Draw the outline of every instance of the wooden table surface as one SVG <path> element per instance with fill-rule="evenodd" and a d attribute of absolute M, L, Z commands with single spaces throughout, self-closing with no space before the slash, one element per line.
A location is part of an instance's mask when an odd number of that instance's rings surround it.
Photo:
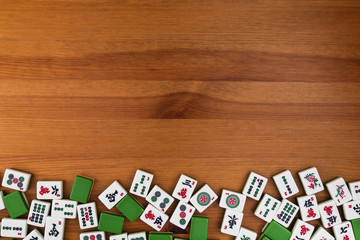
<path fill-rule="evenodd" d="M 98 202 L 99 212 L 105 210 L 96 197 L 116 178 L 128 189 L 137 168 L 141 168 L 155 174 L 154 182 L 171 193 L 180 174 L 184 173 L 197 179 L 200 186 L 207 183 L 220 195 L 222 187 L 241 192 L 250 170 L 270 178 L 265 192 L 280 198 L 271 176 L 286 168 L 291 170 L 303 194 L 297 172 L 308 167 L 317 166 L 324 182 L 341 175 L 348 181 L 360 179 L 360 0 L 331 1 L 327 0 L 217 1 L 146 1 L 54 0 L 24 1 L 14 0 L 0 2 L 0 159 L 1 173 L 7 168 L 17 168 L 35 174 L 27 198 L 34 199 L 36 180 L 65 180 L 65 197 L 69 196 L 74 178 L 78 173 L 96 179 L 91 199 Z M 224 211 L 216 202 L 202 214 L 209 217 L 209 239 L 233 239 L 219 231 Z M 243 225 L 259 232 L 265 223 L 252 214 L 258 202 L 247 200 Z M 78 220 L 67 221 L 66 239 L 78 239 Z M 125 222 L 124 231 L 152 230 L 138 219 L 135 223 Z M 190 230 L 183 231 L 168 223 L 164 230 L 186 235 Z M 317 195 L 320 201 L 330 198 L 326 190 Z M 8 216 L 6 211 L 1 211 L 0 217 Z"/>

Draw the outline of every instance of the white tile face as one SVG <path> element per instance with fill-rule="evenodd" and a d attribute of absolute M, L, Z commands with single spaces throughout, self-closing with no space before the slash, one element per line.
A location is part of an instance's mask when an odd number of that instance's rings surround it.
<path fill-rule="evenodd" d="M 48 202 L 37 200 L 33 200 L 31 203 L 31 204 L 27 220 L 27 224 L 39 227 L 44 227 L 46 222 L 46 218 L 48 217 L 50 209 L 51 204 Z"/>
<path fill-rule="evenodd" d="M 150 226 L 157 231 L 160 231 L 163 227 L 169 218 L 165 213 L 163 213 L 156 208 L 150 204 L 148 204 L 148 205 L 143 213 L 140 217 L 141 220 Z"/>
<path fill-rule="evenodd" d="M 329 228 L 341 223 L 342 221 L 337 207 L 335 201 L 331 200 L 330 200 L 323 202 L 318 205 L 321 218 L 322 224 L 325 228 Z"/>
<path fill-rule="evenodd" d="M 186 203 L 188 203 L 196 187 L 197 183 L 198 182 L 194 179 L 187 176 L 183 174 L 182 173 L 172 194 L 172 196 L 175 198 Z"/>
<path fill-rule="evenodd" d="M 344 204 L 343 206 L 343 210 L 344 216 L 346 220 L 353 220 L 359 218 L 360 218 L 360 200 L 356 200 L 358 201 L 352 201 Z"/>
<path fill-rule="evenodd" d="M 321 227 L 319 227 L 315 232 L 311 238 L 311 240 L 335 240 L 335 238 L 323 228 Z"/>
<path fill-rule="evenodd" d="M 110 235 L 109 240 L 128 240 L 128 235 L 125 231 L 125 233 L 114 235 Z"/>
<path fill-rule="evenodd" d="M 320 217 L 320 213 L 319 212 L 317 200 L 315 195 L 308 195 L 310 196 L 305 195 L 297 198 L 298 205 L 300 209 L 300 213 L 302 220 L 306 222 L 309 221 L 310 221 L 321 218 Z"/>
<path fill-rule="evenodd" d="M 46 222 L 44 233 L 44 240 L 63 240 L 64 238 L 65 223 L 65 219 L 63 218 L 47 217 Z"/>
<path fill-rule="evenodd" d="M 291 202 L 286 199 L 283 199 L 281 203 L 280 207 L 274 217 L 274 220 L 281 224 L 282 225 L 287 228 L 291 223 L 294 220 L 295 216 L 299 210 L 299 207 L 295 204 Z"/>
<path fill-rule="evenodd" d="M 295 224 L 292 231 L 292 236 L 291 234 L 290 240 L 300 240 L 298 239 L 305 240 L 310 240 L 310 238 L 315 229 L 316 228 L 312 225 L 298 219 Z"/>
<path fill-rule="evenodd" d="M 236 236 L 235 240 L 256 240 L 257 234 L 257 233 L 244 227 L 241 227 L 237 237 Z"/>
<path fill-rule="evenodd" d="M 339 206 L 347 202 L 352 200 L 352 197 L 350 191 L 347 186 L 346 183 L 343 178 L 337 178 L 327 183 L 326 186 L 331 197 L 335 202 L 337 206 Z"/>
<path fill-rule="evenodd" d="M 267 194 L 264 194 L 263 198 L 262 198 L 257 207 L 254 214 L 258 217 L 262 219 L 267 222 L 271 222 L 271 221 L 275 215 L 280 206 L 281 202 L 278 200 Z"/>
<path fill-rule="evenodd" d="M 104 231 L 92 231 L 90 232 L 85 232 L 80 234 L 80 240 L 106 240 L 105 233 Z"/>
<path fill-rule="evenodd" d="M 324 190 L 324 187 L 319 174 L 317 168 L 313 167 L 302 171 L 298 173 L 304 189 L 306 194 L 308 195 L 312 195 L 322 191 Z"/>
<path fill-rule="evenodd" d="M 77 215 L 77 201 L 61 199 L 59 200 L 54 200 L 52 201 L 51 216 L 56 217 L 70 219 L 75 219 Z"/>
<path fill-rule="evenodd" d="M 290 171 L 288 170 L 286 170 L 272 177 L 280 193 L 282 198 L 287 198 L 296 194 L 300 191 L 299 190 Z"/>
<path fill-rule="evenodd" d="M 151 174 L 141 170 L 137 170 L 135 175 L 130 189 L 130 193 L 145 198 L 147 195 L 149 191 L 153 178 L 153 174 Z"/>
<path fill-rule="evenodd" d="M 86 229 L 93 228 L 98 226 L 98 220 L 96 204 L 95 202 L 90 202 L 92 203 L 81 204 L 77 206 L 77 212 L 79 221 L 80 229 Z"/>
<path fill-rule="evenodd" d="M 360 181 L 355 181 L 357 182 L 353 182 L 349 183 L 349 188 L 352 195 L 353 200 L 360 200 Z"/>
<path fill-rule="evenodd" d="M 109 209 L 113 208 L 127 193 L 127 192 L 123 186 L 117 181 L 114 181 L 111 185 L 102 192 L 98 197 L 101 202 Z"/>
<path fill-rule="evenodd" d="M 2 191 L 0 191 L 0 210 L 6 209 L 5 208 L 5 206 L 3 200 L 4 192 Z"/>
<path fill-rule="evenodd" d="M 1 222 L 1 236 L 4 237 L 23 238 L 26 236 L 28 228 L 28 226 L 26 222 L 26 219 L 19 219 L 3 218 Z"/>
<path fill-rule="evenodd" d="M 234 236 L 237 236 L 240 230 L 241 225 L 243 217 L 243 213 L 238 212 L 227 209 L 226 208 L 224 215 L 221 227 L 221 231 L 222 233 Z"/>
<path fill-rule="evenodd" d="M 63 181 L 38 181 L 37 184 L 37 199 L 49 199 L 47 200 L 56 199 L 62 199 L 63 197 Z"/>
<path fill-rule="evenodd" d="M 145 231 L 141 231 L 143 232 L 132 233 L 128 234 L 128 240 L 147 240 L 146 233 Z"/>
<path fill-rule="evenodd" d="M 268 181 L 268 179 L 256 173 L 252 172 L 251 172 L 247 180 L 243 190 L 242 192 L 244 195 L 249 197 L 258 201 L 260 199 L 263 192 L 265 188 Z"/>
<path fill-rule="evenodd" d="M 242 194 L 234 192 L 229 190 L 223 189 L 222 192 L 220 200 L 219 206 L 223 208 L 239 212 L 243 212 L 246 200 L 246 196 Z"/>
<path fill-rule="evenodd" d="M 344 222 L 340 224 L 333 227 L 333 230 L 336 240 L 355 240 L 355 238 L 352 226 L 350 222 L 348 221 L 344 221 Z"/>
<path fill-rule="evenodd" d="M 154 206 L 159 210 L 164 213 L 165 213 L 174 201 L 174 198 L 157 185 L 155 185 L 148 195 L 147 194 L 146 200 Z"/>
<path fill-rule="evenodd" d="M 191 204 L 201 213 L 213 203 L 218 197 L 212 189 L 206 184 L 190 199 Z"/>
<path fill-rule="evenodd" d="M 24 192 L 28 190 L 29 184 L 30 184 L 31 174 L 19 171 L 12 169 L 6 169 L 4 175 L 2 183 L 2 186 L 8 188 Z"/>
<path fill-rule="evenodd" d="M 42 234 L 36 229 L 35 229 L 27 235 L 23 240 L 42 240 L 44 239 Z"/>
<path fill-rule="evenodd" d="M 188 225 L 195 211 L 195 208 L 189 204 L 179 201 L 179 202 L 172 215 L 170 219 L 170 222 L 176 226 L 180 228 L 185 229 Z"/>

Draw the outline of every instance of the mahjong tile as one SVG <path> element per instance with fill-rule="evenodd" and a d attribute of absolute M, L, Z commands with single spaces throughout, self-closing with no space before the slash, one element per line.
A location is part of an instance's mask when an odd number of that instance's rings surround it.
<path fill-rule="evenodd" d="M 311 240 L 335 240 L 335 238 L 323 228 L 322 227 L 318 227 L 314 234 L 312 235 Z"/>
<path fill-rule="evenodd" d="M 268 179 L 256 173 L 252 172 L 251 172 L 247 180 L 243 190 L 242 192 L 244 195 L 254 199 L 258 201 L 261 197 L 264 190 L 268 181 Z"/>
<path fill-rule="evenodd" d="M 142 232 L 130 233 L 128 235 L 128 239 L 126 240 L 147 240 L 146 233 L 145 231 L 140 231 Z"/>
<path fill-rule="evenodd" d="M 243 212 L 246 200 L 246 196 L 242 194 L 228 190 L 224 189 L 223 188 L 220 200 L 219 206 L 223 208 L 239 212 Z"/>
<path fill-rule="evenodd" d="M 333 230 L 336 240 L 356 240 L 354 234 L 351 222 L 349 221 L 344 221 L 344 222 L 333 227 Z"/>
<path fill-rule="evenodd" d="M 130 193 L 145 198 L 148 194 L 154 175 L 141 170 L 137 170 L 135 175 L 130 189 Z"/>
<path fill-rule="evenodd" d="M 179 202 L 174 211 L 170 219 L 170 222 L 180 228 L 185 229 L 189 223 L 195 211 L 195 208 L 189 204 L 179 201 Z"/>
<path fill-rule="evenodd" d="M 31 178 L 31 174 L 12 169 L 6 169 L 4 175 L 2 183 L 2 186 L 5 187 L 12 189 L 13 189 L 24 192 L 27 191 L 30 183 Z"/>
<path fill-rule="evenodd" d="M 64 218 L 48 217 L 46 219 L 46 223 L 44 233 L 44 240 L 63 240 L 64 238 L 65 223 L 65 219 Z"/>
<path fill-rule="evenodd" d="M 322 224 L 325 228 L 329 228 L 341 223 L 342 222 L 341 217 L 339 213 L 338 209 L 334 200 L 329 200 L 318 204 L 321 218 Z"/>
<path fill-rule="evenodd" d="M 150 226 L 157 231 L 160 231 L 163 227 L 169 218 L 165 213 L 163 213 L 156 208 L 150 204 L 148 204 L 148 205 L 143 213 L 140 217 L 141 220 Z"/>
<path fill-rule="evenodd" d="M 86 229 L 93 228 L 98 226 L 98 220 L 96 204 L 95 202 L 90 202 L 92 203 L 81 204 L 77 206 L 77 212 L 79 221 L 80 229 Z"/>
<path fill-rule="evenodd" d="M 126 231 L 125 233 L 114 235 L 110 235 L 109 240 L 128 240 L 128 234 Z"/>
<path fill-rule="evenodd" d="M 351 201 L 344 204 L 343 205 L 343 210 L 344 216 L 346 220 L 352 220 L 360 218 L 360 200 L 356 200 L 358 201 Z"/>
<path fill-rule="evenodd" d="M 49 214 L 51 204 L 48 202 L 37 200 L 33 200 L 31 203 L 30 209 L 27 220 L 27 224 L 39 227 L 44 227 L 46 222 L 45 221 Z"/>
<path fill-rule="evenodd" d="M 290 240 L 310 240 L 310 238 L 315 228 L 314 226 L 303 221 L 299 219 L 297 219 L 293 228 L 291 238 L 290 236 Z"/>
<path fill-rule="evenodd" d="M 287 170 L 282 172 L 277 174 L 278 175 L 273 176 L 273 179 L 280 193 L 282 198 L 284 198 L 284 199 L 296 194 L 300 191 L 299 190 L 291 173 L 289 170 Z"/>
<path fill-rule="evenodd" d="M 352 200 L 352 197 L 349 189 L 344 179 L 339 177 L 325 184 L 331 197 L 335 202 L 337 206 L 339 206 L 347 202 Z"/>
<path fill-rule="evenodd" d="M 281 224 L 282 225 L 287 228 L 291 223 L 294 220 L 295 216 L 299 210 L 299 207 L 295 204 L 291 202 L 286 199 L 283 199 L 279 208 L 277 212 L 274 217 L 274 220 Z"/>
<path fill-rule="evenodd" d="M 4 237 L 24 238 L 26 236 L 28 228 L 28 226 L 26 222 L 26 219 L 19 219 L 3 218 L 1 222 L 1 236 Z"/>
<path fill-rule="evenodd" d="M 38 181 L 37 184 L 37 199 L 62 199 L 63 197 L 63 181 Z"/>
<path fill-rule="evenodd" d="M 234 239 L 237 240 L 256 240 L 257 234 L 257 233 L 251 230 L 244 227 L 241 227 L 239 232 L 236 238 Z"/>
<path fill-rule="evenodd" d="M 273 197 L 265 193 L 263 197 L 259 203 L 254 213 L 256 216 L 262 219 L 267 222 L 271 222 L 271 221 L 275 215 L 280 206 L 281 202 Z"/>
<path fill-rule="evenodd" d="M 321 218 L 320 217 L 320 215 L 318 207 L 317 199 L 315 195 L 306 195 L 304 196 L 298 197 L 297 200 L 300 210 L 300 213 L 302 220 L 306 222 L 309 221 L 317 219 Z"/>
<path fill-rule="evenodd" d="M 360 200 L 360 181 L 354 181 L 356 182 L 351 182 L 348 184 L 349 186 L 350 191 L 352 195 L 352 197 L 354 201 L 356 200 Z"/>
<path fill-rule="evenodd" d="M 243 213 L 227 209 L 226 208 L 224 215 L 221 227 L 221 231 L 222 233 L 234 236 L 237 236 L 240 230 L 241 225 L 243 217 Z"/>
<path fill-rule="evenodd" d="M 190 199 L 194 191 L 197 184 L 197 181 L 194 179 L 187 176 L 183 174 L 181 174 L 181 175 L 174 190 L 172 194 L 173 197 L 186 203 L 189 202 Z"/>
<path fill-rule="evenodd" d="M 109 209 L 113 208 L 127 193 L 127 192 L 123 186 L 117 181 L 114 181 L 111 185 L 102 192 L 98 197 L 101 202 Z"/>
<path fill-rule="evenodd" d="M 3 200 L 4 192 L 2 191 L 0 191 L 0 210 L 6 209 L 5 208 L 5 206 Z"/>
<path fill-rule="evenodd" d="M 306 169 L 298 173 L 304 189 L 307 196 L 308 195 L 312 195 L 324 190 L 324 187 L 319 174 L 317 168 L 313 167 L 312 168 Z"/>
<path fill-rule="evenodd" d="M 213 203 L 218 197 L 212 189 L 206 184 L 190 199 L 191 204 L 201 213 Z"/>
<path fill-rule="evenodd" d="M 61 199 L 57 200 L 52 200 L 51 216 L 56 217 L 70 219 L 75 219 L 77 215 L 77 205 L 78 205 L 77 201 Z"/>
<path fill-rule="evenodd" d="M 104 231 L 92 231 L 90 232 L 85 232 L 80 234 L 80 240 L 106 240 L 105 233 Z"/>
<path fill-rule="evenodd" d="M 39 230 L 35 229 L 29 233 L 23 240 L 42 240 L 44 239 L 42 234 L 41 234 Z"/>
<path fill-rule="evenodd" d="M 174 198 L 157 185 L 155 185 L 148 195 L 147 194 L 146 200 L 154 206 L 159 210 L 164 213 L 165 213 L 174 201 Z"/>

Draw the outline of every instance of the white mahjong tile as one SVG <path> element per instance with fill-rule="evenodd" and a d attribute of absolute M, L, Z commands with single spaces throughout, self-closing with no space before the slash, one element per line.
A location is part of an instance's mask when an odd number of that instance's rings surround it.
<path fill-rule="evenodd" d="M 250 174 L 246 182 L 246 183 L 242 192 L 244 195 L 249 197 L 258 201 L 261 197 L 264 190 L 268 181 L 268 179 L 256 173 L 252 172 L 250 172 Z"/>
<path fill-rule="evenodd" d="M 4 192 L 2 191 L 0 191 L 0 210 L 6 209 L 5 208 L 5 206 L 3 200 Z"/>
<path fill-rule="evenodd" d="M 223 208 L 228 209 L 239 212 L 243 212 L 246 200 L 246 196 L 242 194 L 228 190 L 224 189 L 223 188 L 220 200 L 219 206 Z"/>
<path fill-rule="evenodd" d="M 148 205 L 143 213 L 140 217 L 141 220 L 150 226 L 154 229 L 158 231 L 160 231 L 163 227 L 169 218 L 169 216 L 164 213 L 163 213 L 156 208 L 150 204 L 148 204 Z"/>
<path fill-rule="evenodd" d="M 299 207 L 295 204 L 291 202 L 286 199 L 283 199 L 279 208 L 277 212 L 274 217 L 274 220 L 281 224 L 282 225 L 287 228 L 291 223 L 294 220 L 295 216 L 299 210 Z"/>
<path fill-rule="evenodd" d="M 316 167 L 311 167 L 313 168 L 306 169 L 298 173 L 302 184 L 305 191 L 306 195 L 312 195 L 324 190 L 324 187 L 317 169 Z"/>
<path fill-rule="evenodd" d="M 63 181 L 38 181 L 37 184 L 37 199 L 50 199 L 48 200 L 55 199 L 62 199 L 63 197 Z"/>
<path fill-rule="evenodd" d="M 344 222 L 333 227 L 333 230 L 336 240 L 356 240 L 354 234 L 351 222 L 349 221 L 344 221 Z"/>
<path fill-rule="evenodd" d="M 125 233 L 114 235 L 110 235 L 109 240 L 128 240 L 128 234 L 126 231 Z"/>
<path fill-rule="evenodd" d="M 51 204 L 49 202 L 37 200 L 33 200 L 31 203 L 27 220 L 27 224 L 39 227 L 44 227 L 46 222 L 45 221 L 49 214 Z"/>
<path fill-rule="evenodd" d="M 145 231 L 140 231 L 142 232 L 130 233 L 128 235 L 128 240 L 147 240 L 146 233 Z"/>
<path fill-rule="evenodd" d="M 259 203 L 254 213 L 256 216 L 262 219 L 267 222 L 271 222 L 271 221 L 275 215 L 280 206 L 281 202 L 273 197 L 265 193 L 263 197 Z"/>
<path fill-rule="evenodd" d="M 77 205 L 78 205 L 77 201 L 70 200 L 64 199 L 60 199 L 58 200 L 54 200 L 52 201 L 51 216 L 56 217 L 70 219 L 75 219 L 77 215 Z"/>
<path fill-rule="evenodd" d="M 353 200 L 360 200 L 360 181 L 354 181 L 356 182 L 351 182 L 348 184 L 349 186 L 350 191 L 352 195 Z"/>
<path fill-rule="evenodd" d="M 101 202 L 109 209 L 113 208 L 127 193 L 127 192 L 123 186 L 117 181 L 114 181 L 111 185 L 104 190 L 98 197 Z"/>
<path fill-rule="evenodd" d="M 310 240 L 310 236 L 311 237 L 313 232 L 314 232 L 315 227 L 314 226 L 303 221 L 299 219 L 297 219 L 293 228 L 291 238 L 290 236 L 290 240 Z"/>
<path fill-rule="evenodd" d="M 329 228 L 341 223 L 342 222 L 341 217 L 339 213 L 338 209 L 334 200 L 329 200 L 318 204 L 321 218 L 322 224 L 325 228 Z"/>
<path fill-rule="evenodd" d="M 5 187 L 12 189 L 13 189 L 24 192 L 27 191 L 30 183 L 31 175 L 30 173 L 22 172 L 17 170 L 11 169 L 6 169 L 4 175 L 2 183 L 2 186 Z"/>
<path fill-rule="evenodd" d="M 77 206 L 77 213 L 79 221 L 80 229 L 86 229 L 93 228 L 98 226 L 98 218 L 96 204 L 95 202 L 90 202 L 92 203 L 81 204 Z"/>
<path fill-rule="evenodd" d="M 148 194 L 154 175 L 141 170 L 137 170 L 135 175 L 130 189 L 130 193 L 145 198 Z"/>
<path fill-rule="evenodd" d="M 147 194 L 146 200 L 154 206 L 159 210 L 161 210 L 164 214 L 174 201 L 174 198 L 157 185 L 155 185 L 148 195 Z"/>
<path fill-rule="evenodd" d="M 44 233 L 44 240 L 63 240 L 64 238 L 65 223 L 65 219 L 64 218 L 48 217 L 46 219 L 46 223 Z"/>
<path fill-rule="evenodd" d="M 234 236 L 237 236 L 240 230 L 241 225 L 243 217 L 243 213 L 227 209 L 226 208 L 224 215 L 221 227 L 221 231 L 222 233 Z"/>
<path fill-rule="evenodd" d="M 29 233 L 23 240 L 42 240 L 44 239 L 42 234 L 38 231 L 40 230 L 35 229 Z"/>
<path fill-rule="evenodd" d="M 236 238 L 234 239 L 237 240 L 256 240 L 257 234 L 257 233 L 251 230 L 244 227 L 241 227 L 239 232 Z"/>
<path fill-rule="evenodd" d="M 280 193 L 282 198 L 287 198 L 296 194 L 300 191 L 299 190 L 293 177 L 290 171 L 288 170 L 286 170 L 273 176 L 273 179 Z"/>
<path fill-rule="evenodd" d="M 356 200 L 358 201 L 351 201 L 344 204 L 343 205 L 343 210 L 344 216 L 346 220 L 352 220 L 360 218 L 360 200 Z"/>
<path fill-rule="evenodd" d="M 306 195 L 304 196 L 298 197 L 297 200 L 300 210 L 300 213 L 302 220 L 306 222 L 309 221 L 317 219 L 321 218 L 320 217 L 320 215 L 318 207 L 317 199 L 315 195 Z"/>
<path fill-rule="evenodd" d="M 346 181 L 345 183 L 344 179 L 339 177 L 325 184 L 331 197 L 335 202 L 337 206 L 340 206 L 345 203 L 352 200 L 352 197 L 350 191 L 347 186 Z"/>
<path fill-rule="evenodd" d="M 1 236 L 4 237 L 23 238 L 26 236 L 28 228 L 28 226 L 26 222 L 26 219 L 19 219 L 3 218 L 1 222 Z"/>
<path fill-rule="evenodd" d="M 80 240 L 106 240 L 105 233 L 104 231 L 91 231 L 89 232 L 85 232 L 80 234 Z"/>
<path fill-rule="evenodd" d="M 186 203 L 189 202 L 190 199 L 194 191 L 197 184 L 197 181 L 194 179 L 187 176 L 183 174 L 181 174 L 181 175 L 174 190 L 172 194 L 173 197 Z"/>
<path fill-rule="evenodd" d="M 213 203 L 218 197 L 212 189 L 206 184 L 190 199 L 191 204 L 201 213 Z"/>
<path fill-rule="evenodd" d="M 170 222 L 180 228 L 185 229 L 189 223 L 195 211 L 195 208 L 189 204 L 179 201 L 179 202 L 174 211 L 170 219 Z"/>
<path fill-rule="evenodd" d="M 322 227 L 318 227 L 314 234 L 312 235 L 311 240 L 335 240 L 335 238 L 323 228 Z"/>

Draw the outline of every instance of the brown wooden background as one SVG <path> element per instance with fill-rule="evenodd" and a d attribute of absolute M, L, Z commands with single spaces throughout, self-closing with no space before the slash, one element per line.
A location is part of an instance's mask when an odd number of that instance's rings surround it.
<path fill-rule="evenodd" d="M 282 0 L 260 1 L 255 0 L 197 1 L 136 1 L 59 0 L 27 1 L 0 1 L 0 161 L 1 171 L 11 166 L 35 174 L 27 197 L 33 199 L 36 180 L 65 179 L 65 197 L 69 195 L 75 175 L 82 174 L 96 179 L 92 200 L 116 178 L 128 189 L 136 169 L 140 168 L 155 174 L 154 182 L 171 193 L 180 174 L 185 173 L 199 180 L 199 186 L 207 183 L 220 195 L 222 187 L 241 192 L 248 174 L 252 170 L 269 178 L 281 170 L 290 169 L 298 181 L 297 172 L 312 165 L 318 167 L 324 182 L 341 175 L 348 181 L 360 179 L 360 0 L 331 1 L 327 0 L 310 0 L 296 1 Z M 223 211 L 216 203 L 203 213 L 210 218 L 209 239 L 233 239 L 219 232 Z M 243 225 L 259 232 L 265 223 L 252 214 L 257 202 L 248 199 Z M 66 239 L 78 239 L 78 220 L 67 221 Z M 123 229 L 130 232 L 150 228 L 138 220 L 134 224 L 126 223 Z M 271 178 L 265 192 L 280 197 Z M 177 229 L 169 223 L 164 230 L 184 233 Z M 329 197 L 325 191 L 318 195 L 320 201 Z M 2 211 L 0 216 L 6 216 L 8 212 Z M 105 208 L 98 202 L 100 211 Z"/>

